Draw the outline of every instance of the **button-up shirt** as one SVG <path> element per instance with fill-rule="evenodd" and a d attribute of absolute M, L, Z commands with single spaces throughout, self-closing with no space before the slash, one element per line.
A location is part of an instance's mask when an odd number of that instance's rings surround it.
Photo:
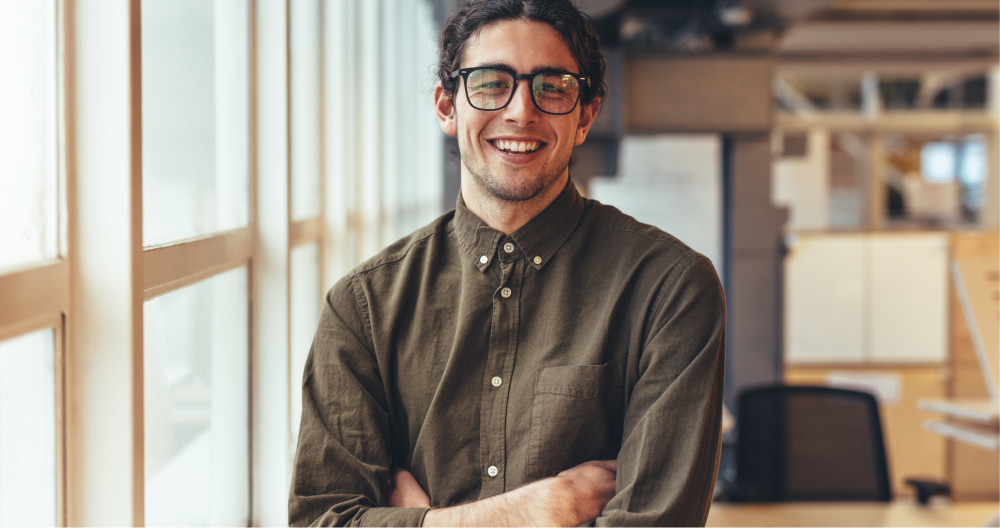
<path fill-rule="evenodd" d="M 595 523 L 599 525 L 704 525 L 718 466 L 723 385 L 725 310 L 721 287 L 711 262 L 667 233 L 639 222 L 612 207 L 584 198 L 570 182 L 554 202 L 510 237 L 491 228 L 467 208 L 460 195 L 456 209 L 379 253 L 344 277 L 329 291 L 302 380 L 303 409 L 289 502 L 290 524 L 420 525 L 427 509 L 388 508 L 386 491 L 392 464 L 409 470 L 429 496 L 432 507 L 445 507 L 498 495 L 590 460 L 617 459 L 616 493 Z"/>

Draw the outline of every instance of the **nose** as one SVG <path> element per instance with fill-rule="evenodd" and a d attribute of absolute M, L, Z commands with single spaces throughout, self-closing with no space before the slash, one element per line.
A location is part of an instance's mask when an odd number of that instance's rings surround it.
<path fill-rule="evenodd" d="M 515 90 L 512 99 L 504 109 L 503 119 L 507 121 L 523 127 L 539 120 L 540 116 L 540 111 L 535 105 L 532 99 L 530 79 L 518 79 L 517 83 L 524 82 L 524 86 L 518 86 Z"/>

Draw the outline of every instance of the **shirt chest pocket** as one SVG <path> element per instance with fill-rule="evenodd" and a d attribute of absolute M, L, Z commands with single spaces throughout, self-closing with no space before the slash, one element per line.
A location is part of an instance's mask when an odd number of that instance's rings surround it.
<path fill-rule="evenodd" d="M 540 369 L 537 374 L 531 416 L 528 451 L 527 474 L 538 477 L 549 477 L 586 461 L 616 458 L 620 448 L 624 413 L 624 364 L 620 361 L 613 361 L 603 365 L 589 366 L 559 366 Z"/>

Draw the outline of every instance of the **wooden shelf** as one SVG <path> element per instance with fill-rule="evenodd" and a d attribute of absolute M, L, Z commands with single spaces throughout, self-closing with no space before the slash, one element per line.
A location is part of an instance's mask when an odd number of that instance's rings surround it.
<path fill-rule="evenodd" d="M 997 451 L 1000 444 L 1000 433 L 996 429 L 960 423 L 945 423 L 928 420 L 924 424 L 926 429 L 946 437 L 950 438 L 981 447 L 988 450 Z"/>
<path fill-rule="evenodd" d="M 961 399 L 933 400 L 923 399 L 918 402 L 918 407 L 923 410 L 943 414 L 950 417 L 957 418 L 989 424 L 994 424 L 998 422 L 998 408 L 997 404 L 988 399 Z"/>

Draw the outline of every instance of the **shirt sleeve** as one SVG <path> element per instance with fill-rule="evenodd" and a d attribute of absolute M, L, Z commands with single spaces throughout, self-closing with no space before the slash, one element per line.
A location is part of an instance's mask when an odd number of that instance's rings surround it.
<path fill-rule="evenodd" d="M 386 394 L 371 343 L 369 327 L 359 306 L 363 299 L 349 278 L 344 278 L 330 291 L 323 308 L 316 336 L 307 360 L 302 383 L 302 415 L 289 498 L 289 526 L 420 526 L 427 511 L 422 508 L 387 508 L 384 487 L 390 475 L 390 426 Z"/>
<path fill-rule="evenodd" d="M 639 365 L 638 379 L 629 397 L 624 422 L 622 447 L 618 457 L 616 494 L 595 522 L 597 526 L 705 526 L 717 472 L 721 442 L 721 422 L 724 375 L 725 307 L 722 289 L 712 264 L 702 257 L 692 262 L 671 285 L 666 285 L 649 324 Z"/>

